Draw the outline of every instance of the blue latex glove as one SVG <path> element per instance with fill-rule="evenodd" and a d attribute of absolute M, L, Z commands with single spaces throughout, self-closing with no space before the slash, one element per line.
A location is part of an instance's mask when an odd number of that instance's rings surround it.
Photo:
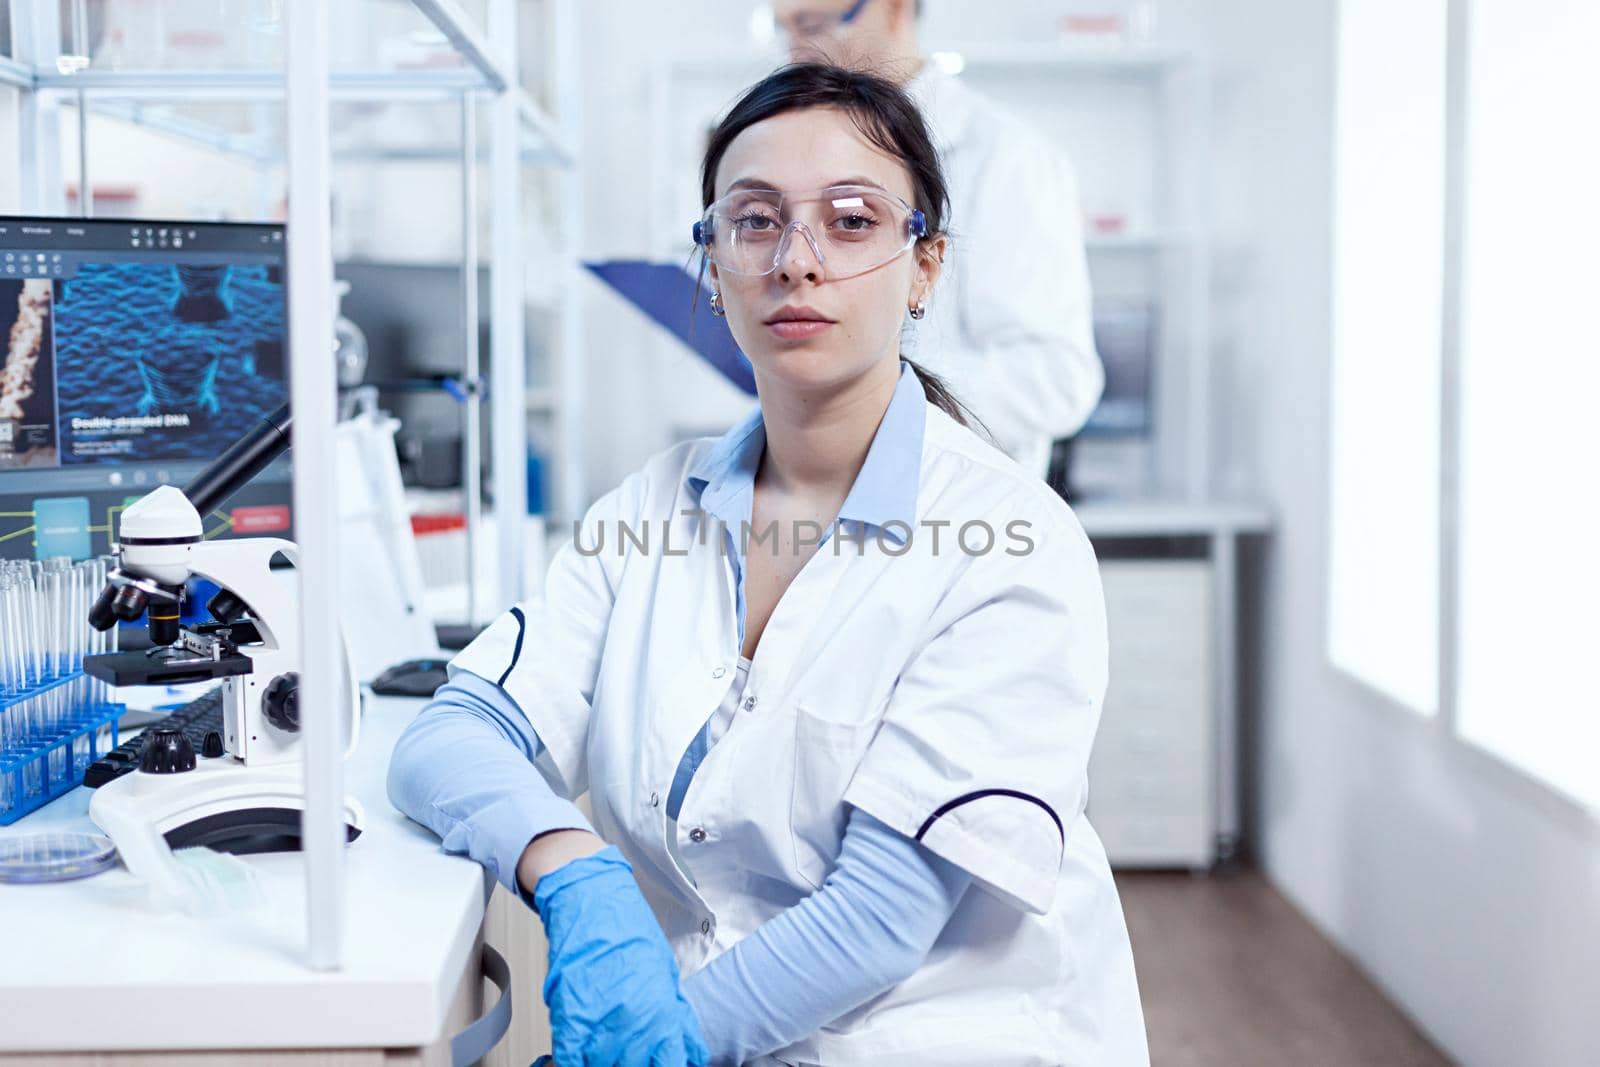
<path fill-rule="evenodd" d="M 533 891 L 533 905 L 543 920 L 549 944 L 549 971 L 542 993 L 550 1011 L 556 1067 L 704 1067 L 709 1058 L 695 1014 L 681 994 L 675 960 L 632 875 L 631 867 L 614 846 L 574 861 L 540 878 Z"/>

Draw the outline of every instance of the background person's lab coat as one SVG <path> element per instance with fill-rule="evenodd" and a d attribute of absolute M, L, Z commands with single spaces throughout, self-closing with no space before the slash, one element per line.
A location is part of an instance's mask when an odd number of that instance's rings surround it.
<path fill-rule="evenodd" d="M 1100 399 L 1105 375 L 1093 342 L 1091 297 L 1076 179 L 1067 159 L 1027 125 L 928 60 L 907 88 L 923 109 L 944 163 L 951 201 L 949 265 L 928 303 L 928 317 L 913 326 L 908 355 L 945 378 L 958 398 L 982 420 L 1000 446 L 1029 471 L 1045 475 L 1052 441 L 1079 431 Z"/>

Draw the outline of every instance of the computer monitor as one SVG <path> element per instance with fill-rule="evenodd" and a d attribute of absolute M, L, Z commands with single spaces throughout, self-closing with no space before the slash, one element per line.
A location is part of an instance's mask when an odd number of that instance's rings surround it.
<path fill-rule="evenodd" d="M 1094 438 L 1140 438 L 1149 436 L 1152 430 L 1152 370 L 1155 359 L 1155 311 L 1148 305 L 1134 302 L 1108 301 L 1095 306 L 1093 323 L 1095 345 L 1104 369 L 1105 383 L 1101 399 L 1081 432 L 1083 436 Z"/>
<path fill-rule="evenodd" d="M 161 483 L 181 486 L 236 437 L 287 400 L 285 234 L 281 225 L 0 216 L 0 556 L 17 558 L 84 557 L 109 551 L 121 509 Z M 283 458 L 205 520 L 207 537 L 290 533 L 290 473 Z"/>

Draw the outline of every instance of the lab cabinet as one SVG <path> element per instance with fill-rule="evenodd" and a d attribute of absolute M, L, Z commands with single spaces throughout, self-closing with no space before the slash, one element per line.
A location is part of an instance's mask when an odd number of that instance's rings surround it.
<path fill-rule="evenodd" d="M 1213 573 L 1209 560 L 1107 560 L 1101 567 L 1109 637 L 1109 682 L 1089 769 L 1088 816 L 1115 867 L 1207 867 L 1213 862 L 1216 842 L 1214 737 Z"/>

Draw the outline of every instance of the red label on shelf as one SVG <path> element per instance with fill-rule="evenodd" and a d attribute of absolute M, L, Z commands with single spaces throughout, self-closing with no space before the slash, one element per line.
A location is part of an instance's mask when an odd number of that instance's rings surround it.
<path fill-rule="evenodd" d="M 465 529 L 465 515 L 457 513 L 413 515 L 411 521 L 413 533 L 417 536 L 443 533 Z"/>
<path fill-rule="evenodd" d="M 242 506 L 232 509 L 231 515 L 233 523 L 231 532 L 237 535 L 246 535 L 287 531 L 290 525 L 290 508 L 285 505 L 268 505 L 264 506 Z"/>

